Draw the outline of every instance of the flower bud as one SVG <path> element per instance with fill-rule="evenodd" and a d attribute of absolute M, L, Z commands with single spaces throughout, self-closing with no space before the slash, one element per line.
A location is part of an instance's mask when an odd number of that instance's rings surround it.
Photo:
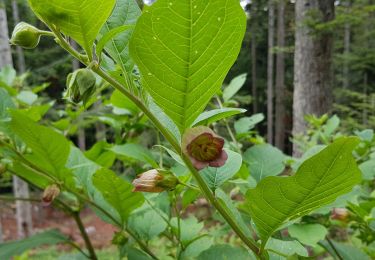
<path fill-rule="evenodd" d="M 194 128 L 188 129 L 185 133 L 182 140 L 182 145 L 184 153 L 188 155 L 192 163 L 196 169 L 200 170 L 208 166 L 215 167 L 220 167 L 224 165 L 228 157 L 226 152 L 223 149 L 224 143 L 224 139 L 216 135 L 210 128 L 203 126 L 199 126 Z"/>
<path fill-rule="evenodd" d="M 116 232 L 113 237 L 112 241 L 111 241 L 113 245 L 121 246 L 125 245 L 128 241 L 129 240 L 125 233 L 120 231 L 121 232 Z"/>
<path fill-rule="evenodd" d="M 20 22 L 15 27 L 11 37 L 10 42 L 11 44 L 16 45 L 22 47 L 26 49 L 32 49 L 36 48 L 39 43 L 41 35 L 41 31 L 35 27 L 29 24 L 24 22 Z"/>
<path fill-rule="evenodd" d="M 42 204 L 45 206 L 49 206 L 53 201 L 60 193 L 60 188 L 55 184 L 51 184 L 53 185 L 48 186 L 44 191 L 42 199 Z"/>
<path fill-rule="evenodd" d="M 166 190 L 173 190 L 177 186 L 179 182 L 177 178 L 171 173 L 167 171 L 153 169 L 139 175 L 133 182 L 134 187 L 133 192 L 149 192 L 158 193 L 162 192 Z"/>
<path fill-rule="evenodd" d="M 90 70 L 86 69 L 80 69 L 68 75 L 67 80 L 67 95 L 73 103 L 78 103 L 83 101 L 84 106 L 96 91 L 96 79 L 94 75 Z"/>
<path fill-rule="evenodd" d="M 335 220 L 346 221 L 348 219 L 349 215 L 349 211 L 345 208 L 334 208 L 331 213 L 331 218 Z"/>

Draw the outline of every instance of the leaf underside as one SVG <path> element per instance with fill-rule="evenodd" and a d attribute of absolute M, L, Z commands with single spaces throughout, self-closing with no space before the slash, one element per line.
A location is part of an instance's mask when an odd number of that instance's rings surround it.
<path fill-rule="evenodd" d="M 352 137 L 348 138 L 340 138 L 321 152 L 303 163 L 294 176 L 288 177 L 269 177 L 262 180 L 255 189 L 249 190 L 246 196 L 248 209 L 255 223 L 264 244 L 274 232 L 289 221 L 298 218 L 334 201 L 338 197 L 350 191 L 361 179 L 361 174 L 352 155 L 352 151 L 358 143 L 358 139 Z"/>
<path fill-rule="evenodd" d="M 91 57 L 94 40 L 105 22 L 111 13 L 116 2 L 116 0 L 66 0 L 62 1 L 58 0 L 28 0 L 32 9 L 38 16 L 42 20 L 49 25 L 54 25 L 64 33 L 69 36 L 82 46 L 85 50 Z"/>
<path fill-rule="evenodd" d="M 156 102 L 176 124 L 180 130 L 184 130 L 192 124 L 205 107 L 214 94 L 219 90 L 228 71 L 235 61 L 240 49 L 246 26 L 246 17 L 242 8 L 237 0 L 218 0 L 214 1 L 200 0 L 159 0 L 144 11 L 138 22 L 130 43 L 130 52 L 141 72 L 144 86 Z"/>

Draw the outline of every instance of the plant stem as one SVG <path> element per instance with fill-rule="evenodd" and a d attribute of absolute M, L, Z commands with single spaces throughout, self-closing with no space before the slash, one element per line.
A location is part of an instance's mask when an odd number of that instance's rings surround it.
<path fill-rule="evenodd" d="M 342 260 L 344 259 L 340 254 L 337 249 L 334 245 L 332 241 L 327 237 L 326 238 L 326 239 L 329 244 L 339 259 Z"/>
<path fill-rule="evenodd" d="M 95 260 L 97 260 L 98 259 L 90 239 L 88 235 L 80 217 L 80 213 L 78 212 L 72 212 L 72 215 L 77 225 L 84 240 L 86 245 L 87 250 L 89 251 L 90 259 Z"/>
<path fill-rule="evenodd" d="M 125 86 L 124 86 L 101 69 L 98 64 L 94 65 L 87 60 L 83 59 L 83 56 L 71 47 L 58 31 L 52 27 L 52 29 L 58 39 L 59 44 L 67 51 L 81 62 L 92 69 L 95 73 L 101 77 L 133 102 L 149 119 L 167 140 L 177 153 L 182 155 L 182 158 L 194 177 L 206 198 L 218 211 L 244 243 L 259 257 L 260 251 L 257 243 L 250 238 L 247 237 L 235 220 L 231 217 L 217 200 L 200 174 L 195 168 L 188 157 L 183 153 L 179 143 L 171 133 L 156 117 L 140 99 L 128 91 Z M 133 81 L 128 81 L 129 85 Z"/>

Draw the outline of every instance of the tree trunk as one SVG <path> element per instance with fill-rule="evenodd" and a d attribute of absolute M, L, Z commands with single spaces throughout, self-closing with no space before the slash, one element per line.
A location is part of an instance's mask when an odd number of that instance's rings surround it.
<path fill-rule="evenodd" d="M 16 47 L 17 59 L 17 68 L 18 72 L 22 74 L 26 72 L 26 66 L 24 54 L 23 49 L 19 46 Z M 17 0 L 12 0 L 12 9 L 13 17 L 15 25 L 19 23 L 20 22 L 18 5 L 17 2 Z"/>
<path fill-rule="evenodd" d="M 252 2 L 251 11 L 251 59 L 251 63 L 252 69 L 251 67 L 252 74 L 251 72 L 252 78 L 252 96 L 253 114 L 257 113 L 258 104 L 257 89 L 257 81 L 256 56 L 256 21 L 255 23 L 256 15 L 256 5 L 255 1 Z"/>
<path fill-rule="evenodd" d="M 13 65 L 12 60 L 10 48 L 9 43 L 9 36 L 7 22 L 7 18 L 5 8 L 5 4 L 3 0 L 0 0 L 0 68 L 1 68 L 8 65 Z"/>
<path fill-rule="evenodd" d="M 269 5 L 268 9 L 269 13 L 268 22 L 268 47 L 267 70 L 267 137 L 268 143 L 273 144 L 273 139 L 274 135 L 273 130 L 273 111 L 274 107 L 273 103 L 274 91 L 273 79 L 274 75 L 274 57 L 273 50 L 274 46 L 275 28 L 275 5 L 274 0 L 269 0 Z"/>
<path fill-rule="evenodd" d="M 286 91 L 285 86 L 285 57 L 284 53 L 285 43 L 285 0 L 279 0 L 278 6 L 277 31 L 277 43 L 278 51 L 276 55 L 276 93 L 275 123 L 275 144 L 280 150 L 284 150 L 285 142 L 285 119 L 286 115 L 285 100 Z"/>
<path fill-rule="evenodd" d="M 7 23 L 7 18 L 6 14 L 4 1 L 0 0 L 0 69 L 5 66 L 9 65 L 11 66 L 13 65 L 10 47 L 9 44 L 9 35 Z M 24 201 L 17 201 L 16 205 L 17 234 L 19 239 L 26 237 L 32 233 L 32 213 L 31 206 L 30 202 Z M 13 189 L 15 197 L 25 198 L 29 198 L 29 192 L 28 185 L 16 176 L 13 176 Z"/>
<path fill-rule="evenodd" d="M 350 52 L 351 30 L 351 26 L 349 22 L 348 21 L 345 25 L 344 40 L 344 55 L 343 74 L 343 87 L 344 89 L 348 89 L 349 87 L 349 79 L 350 81 L 349 72 L 349 62 L 347 56 Z M 352 0 L 348 0 L 346 4 L 346 12 L 349 12 L 352 4 Z"/>
<path fill-rule="evenodd" d="M 335 18 L 334 0 L 298 0 L 295 5 L 296 17 L 295 57 L 294 66 L 294 97 L 293 110 L 294 114 L 293 127 L 293 134 L 296 135 L 304 134 L 306 130 L 306 123 L 303 116 L 310 113 L 319 116 L 330 111 L 332 100 L 332 61 L 333 39 L 332 32 L 314 32 L 303 23 L 312 13 L 322 23 L 331 21 Z M 293 151 L 298 154 L 296 144 Z"/>

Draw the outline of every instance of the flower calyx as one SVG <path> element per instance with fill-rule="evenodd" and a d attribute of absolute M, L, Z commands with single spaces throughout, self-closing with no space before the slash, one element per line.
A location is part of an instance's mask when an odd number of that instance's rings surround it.
<path fill-rule="evenodd" d="M 142 192 L 159 193 L 165 191 L 173 190 L 179 184 L 179 180 L 170 172 L 165 170 L 157 169 L 152 169 L 137 176 L 132 183 L 134 187 L 133 192 Z"/>

